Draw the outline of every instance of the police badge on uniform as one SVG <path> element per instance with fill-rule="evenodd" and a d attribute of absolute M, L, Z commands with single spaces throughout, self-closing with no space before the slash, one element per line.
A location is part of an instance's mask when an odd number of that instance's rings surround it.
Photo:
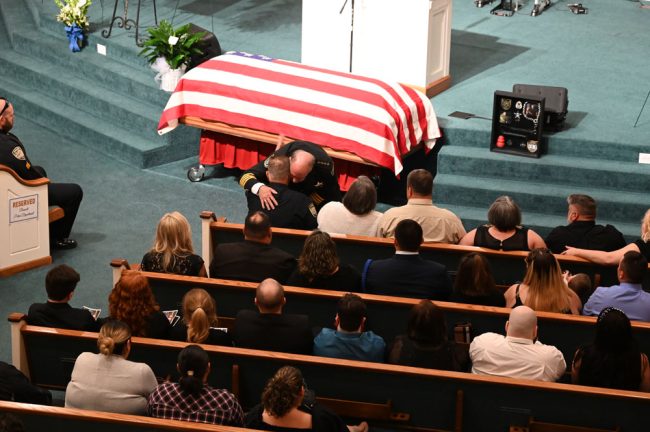
<path fill-rule="evenodd" d="M 25 161 L 26 158 L 22 148 L 19 146 L 17 146 L 13 148 L 11 153 L 16 159 Z"/>

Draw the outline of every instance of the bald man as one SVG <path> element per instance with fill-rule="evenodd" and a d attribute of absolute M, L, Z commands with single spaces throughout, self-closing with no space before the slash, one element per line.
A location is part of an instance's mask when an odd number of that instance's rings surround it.
<path fill-rule="evenodd" d="M 48 176 L 43 168 L 32 165 L 20 140 L 10 132 L 14 124 L 14 106 L 5 98 L 0 96 L 0 163 L 12 169 L 21 178 L 25 180 L 33 180 Z M 48 183 L 48 201 L 50 206 L 55 205 L 61 207 L 64 211 L 65 216 L 49 225 L 51 247 L 58 249 L 71 249 L 77 247 L 77 242 L 69 237 L 83 196 L 82 188 L 76 184 L 52 183 Z"/>
<path fill-rule="evenodd" d="M 472 363 L 472 372 L 476 374 L 517 378 L 545 381 L 556 381 L 566 372 L 566 364 L 563 354 L 555 347 L 543 344 L 537 340 L 537 318 L 535 312 L 527 306 L 520 306 L 513 309 L 505 326 L 506 336 L 494 333 L 485 333 L 475 338 L 471 343 L 469 352 Z"/>
<path fill-rule="evenodd" d="M 274 279 L 269 278 L 264 280 L 258 285 L 254 302 L 257 311 L 247 309 L 239 310 L 234 323 L 233 336 L 236 346 L 240 347 L 299 354 L 312 354 L 313 335 L 307 315 L 283 314 L 283 308 L 286 302 L 282 285 Z"/>
<path fill-rule="evenodd" d="M 294 141 L 275 150 L 274 155 L 282 155 L 290 157 L 290 177 L 289 188 L 308 196 L 312 201 L 315 207 L 319 209 L 329 201 L 340 201 L 341 193 L 334 175 L 334 163 L 328 154 L 318 145 L 305 141 Z M 267 210 L 273 210 L 278 204 L 276 197 L 278 191 L 271 186 L 266 172 L 270 158 L 260 162 L 245 172 L 240 179 L 239 183 L 245 189 L 258 197 L 263 208 Z"/>

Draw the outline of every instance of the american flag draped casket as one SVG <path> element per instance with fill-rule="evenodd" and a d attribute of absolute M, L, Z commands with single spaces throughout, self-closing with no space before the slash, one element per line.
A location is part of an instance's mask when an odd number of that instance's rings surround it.
<path fill-rule="evenodd" d="M 310 141 L 337 150 L 346 151 L 399 174 L 402 170 L 402 157 L 421 142 L 430 150 L 441 133 L 430 101 L 424 94 L 401 84 L 308 66 L 303 64 L 240 52 L 229 52 L 204 63 L 185 74 L 171 96 L 161 116 L 158 128 L 160 135 L 172 131 L 183 117 L 195 117 L 286 136 L 295 139 Z"/>

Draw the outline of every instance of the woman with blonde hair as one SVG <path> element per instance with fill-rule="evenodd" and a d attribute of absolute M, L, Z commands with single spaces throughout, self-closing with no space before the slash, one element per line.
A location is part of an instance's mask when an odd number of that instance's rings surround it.
<path fill-rule="evenodd" d="M 168 338 L 171 327 L 169 321 L 161 311 L 154 297 L 146 277 L 138 271 L 130 270 L 123 270 L 120 280 L 116 284 L 109 296 L 109 310 L 110 318 L 123 321 L 128 324 L 133 335 L 154 338 Z"/>
<path fill-rule="evenodd" d="M 261 397 L 261 403 L 249 411 L 245 418 L 245 427 L 254 429 L 287 432 L 308 430 L 318 432 L 366 432 L 368 428 L 366 421 L 354 426 L 346 426 L 340 417 L 314 401 L 313 394 L 306 397 L 308 393 L 301 371 L 295 367 L 284 366 L 268 381 L 263 390 Z"/>
<path fill-rule="evenodd" d="M 200 256 L 194 254 L 190 224 L 181 213 L 175 211 L 170 213 L 166 213 L 159 221 L 153 246 L 144 256 L 141 263 L 141 270 L 154 272 L 206 277 L 207 274 L 203 260 Z"/>
<path fill-rule="evenodd" d="M 116 320 L 109 320 L 101 327 L 97 343 L 99 354 L 88 352 L 81 353 L 75 363 L 71 378 L 65 393 L 65 407 L 131 414 L 145 415 L 148 395 L 157 387 L 157 380 L 152 370 L 148 365 L 127 360 L 131 349 L 131 333 L 129 327 L 123 322 Z"/>
<path fill-rule="evenodd" d="M 487 214 L 488 224 L 480 226 L 469 232 L 459 241 L 458 245 L 466 245 L 484 247 L 497 250 L 511 251 L 512 250 L 523 250 L 527 251 L 536 248 L 543 248 L 547 246 L 541 236 L 534 231 L 521 225 L 521 210 L 514 200 L 508 196 L 499 196 L 490 207 Z"/>
<path fill-rule="evenodd" d="M 218 319 L 216 311 L 216 303 L 213 297 L 204 289 L 194 288 L 189 291 L 184 295 L 182 303 L 182 319 L 172 330 L 172 339 L 194 343 L 203 343 L 207 344 L 231 346 L 233 345 L 231 337 L 224 331 L 218 328 Z"/>
<path fill-rule="evenodd" d="M 539 248 L 531 251 L 526 258 L 527 271 L 522 283 L 513 285 L 505 292 L 506 306 L 513 308 L 521 305 L 525 305 L 536 311 L 540 311 L 579 314 L 582 306 L 579 297 L 568 287 L 556 258 L 549 250 Z"/>
<path fill-rule="evenodd" d="M 348 264 L 340 263 L 334 242 L 328 233 L 315 229 L 305 240 L 302 252 L 299 258 L 297 267 L 287 281 L 287 285 L 351 292 L 358 292 L 360 289 L 361 277 L 359 272 Z"/>
<path fill-rule="evenodd" d="M 563 254 L 580 257 L 598 264 L 607 265 L 617 265 L 626 253 L 630 251 L 635 251 L 641 253 L 650 262 L 650 209 L 648 209 L 641 221 L 641 238 L 620 249 L 614 251 L 608 252 L 593 250 L 583 249 L 566 246 L 566 250 Z"/>

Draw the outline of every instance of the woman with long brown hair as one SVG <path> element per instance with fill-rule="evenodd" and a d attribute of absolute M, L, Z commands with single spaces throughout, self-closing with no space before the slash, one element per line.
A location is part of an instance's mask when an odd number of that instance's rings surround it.
<path fill-rule="evenodd" d="M 161 311 L 154 297 L 146 277 L 138 271 L 130 270 L 123 270 L 120 280 L 116 284 L 109 296 L 109 310 L 110 318 L 120 320 L 128 324 L 134 336 L 157 338 L 168 338 L 171 327 L 169 321 Z"/>
<path fill-rule="evenodd" d="M 298 265 L 288 280 L 287 285 L 352 292 L 358 292 L 360 289 L 361 277 L 359 272 L 349 265 L 340 262 L 336 250 L 336 245 L 328 233 L 315 229 L 305 240 L 302 252 L 298 260 Z"/>
<path fill-rule="evenodd" d="M 182 307 L 182 319 L 172 330 L 172 339 L 194 343 L 201 343 L 219 345 L 232 346 L 232 338 L 224 331 L 217 328 L 219 324 L 216 309 L 216 303 L 213 297 L 204 289 L 194 288 L 189 291 L 183 296 Z"/>
<path fill-rule="evenodd" d="M 538 248 L 531 251 L 526 258 L 527 271 L 522 283 L 513 285 L 505 292 L 506 306 L 513 308 L 521 305 L 525 305 L 536 311 L 543 311 L 564 313 L 579 314 L 582 306 L 580 299 L 567 285 L 563 277 L 561 269 L 554 255 L 547 249 Z"/>
<path fill-rule="evenodd" d="M 487 259 L 481 254 L 472 252 L 463 256 L 459 264 L 450 301 L 455 302 L 501 307 L 505 306 L 505 299 L 502 292 L 497 287 Z"/>
<path fill-rule="evenodd" d="M 159 221 L 153 246 L 144 256 L 141 263 L 141 270 L 154 272 L 206 277 L 207 273 L 202 258 L 194 253 L 192 242 L 191 225 L 181 213 L 175 211 L 170 213 L 166 213 Z"/>

